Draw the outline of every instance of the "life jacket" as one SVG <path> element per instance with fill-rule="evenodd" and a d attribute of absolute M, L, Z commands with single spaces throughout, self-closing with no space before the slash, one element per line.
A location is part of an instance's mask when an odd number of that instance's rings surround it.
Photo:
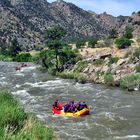
<path fill-rule="evenodd" d="M 75 107 L 74 102 L 72 102 L 70 101 L 68 105 L 69 105 L 69 107 L 67 111 L 68 112 L 72 112 L 74 109 L 74 105 Z"/>

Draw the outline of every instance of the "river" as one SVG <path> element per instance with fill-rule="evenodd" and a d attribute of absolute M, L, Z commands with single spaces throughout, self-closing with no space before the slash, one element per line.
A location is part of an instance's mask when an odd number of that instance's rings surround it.
<path fill-rule="evenodd" d="M 58 140 L 140 140 L 140 93 L 136 92 L 129 92 L 116 88 L 107 87 L 102 85 L 96 85 L 89 83 L 85 84 L 81 84 L 77 83 L 73 80 L 62 79 L 55 77 L 51 76 L 46 73 L 41 72 L 36 69 L 36 65 L 29 63 L 27 67 L 22 68 L 21 71 L 15 71 L 15 67 L 20 65 L 20 63 L 16 63 L 0 62 L 0 89 L 7 89 L 11 91 L 13 95 L 17 98 L 24 107 L 27 112 L 34 113 L 45 125 L 54 129 Z M 51 106 L 53 102 L 58 96 L 59 101 L 65 104 L 67 100 L 73 99 L 77 102 L 84 99 L 87 103 L 90 109 L 90 115 L 83 117 L 62 117 L 51 114 Z"/>

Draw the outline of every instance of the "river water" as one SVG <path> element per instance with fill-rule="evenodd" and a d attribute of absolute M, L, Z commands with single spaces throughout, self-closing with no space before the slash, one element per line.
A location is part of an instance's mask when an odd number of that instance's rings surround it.
<path fill-rule="evenodd" d="M 89 83 L 85 84 L 81 84 L 77 83 L 73 80 L 68 80 L 57 78 L 41 72 L 36 69 L 36 65 L 32 64 L 28 64 L 28 67 L 22 68 L 21 71 L 15 71 L 15 67 L 20 65 L 20 63 L 8 63 L 0 62 L 0 89 L 7 89 L 11 91 L 13 95 L 17 98 L 24 107 L 27 112 L 31 112 L 35 114 L 45 125 L 54 129 L 58 140 L 140 140 L 140 93 L 137 92 L 131 93 L 115 88 L 106 87 L 102 85 L 96 85 Z M 90 115 L 83 117 L 77 117 L 79 118 L 71 117 L 62 117 L 51 114 L 51 106 L 56 98 L 57 96 L 63 104 L 68 100 L 73 99 L 77 102 L 84 99 L 87 103 L 90 109 Z"/>

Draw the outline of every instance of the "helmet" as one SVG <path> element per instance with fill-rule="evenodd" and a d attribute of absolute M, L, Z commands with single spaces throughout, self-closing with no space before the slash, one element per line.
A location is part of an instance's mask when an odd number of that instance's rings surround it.
<path fill-rule="evenodd" d="M 72 102 L 74 102 L 74 100 L 69 101 Z"/>

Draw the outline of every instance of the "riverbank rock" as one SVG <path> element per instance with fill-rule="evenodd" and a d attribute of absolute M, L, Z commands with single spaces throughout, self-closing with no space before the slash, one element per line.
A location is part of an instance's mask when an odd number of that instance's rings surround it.
<path fill-rule="evenodd" d="M 112 71 L 111 70 L 111 68 L 106 65 L 104 66 L 103 66 L 101 71 L 105 73 Z"/>
<path fill-rule="evenodd" d="M 116 65 L 119 65 L 117 66 L 122 65 L 128 61 L 128 57 L 127 59 L 119 59 Z"/>

